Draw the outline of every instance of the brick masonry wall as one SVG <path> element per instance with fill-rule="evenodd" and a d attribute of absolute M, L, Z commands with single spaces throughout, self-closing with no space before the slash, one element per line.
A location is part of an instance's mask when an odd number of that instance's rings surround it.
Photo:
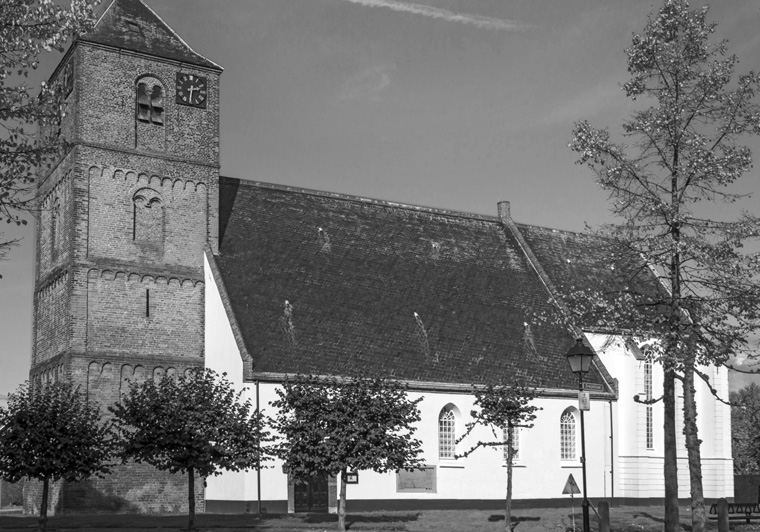
<path fill-rule="evenodd" d="M 15 483 L 11 483 L 1 480 L 0 481 L 0 508 L 6 508 L 10 506 L 19 506 L 23 505 L 23 498 L 22 494 L 24 481 L 20 481 Z"/>
<path fill-rule="evenodd" d="M 77 483 L 60 481 L 50 484 L 48 502 L 48 516 L 70 513 L 128 512 L 133 513 L 186 513 L 188 509 L 188 482 L 187 475 L 162 473 L 148 464 L 139 464 L 133 462 L 117 466 L 110 475 Z M 39 514 L 39 509 L 42 498 L 42 483 L 38 481 L 26 481 L 23 488 L 24 514 Z M 195 500 L 197 513 L 204 513 L 205 507 L 203 477 L 195 477 Z"/>
<path fill-rule="evenodd" d="M 35 304 L 35 323 L 36 333 L 32 364 L 34 366 L 47 360 L 59 354 L 67 349 L 69 340 L 68 329 L 68 285 L 69 273 L 63 270 L 57 277 L 50 279 L 46 286 L 37 292 Z"/>
<path fill-rule="evenodd" d="M 200 326 L 203 313 L 203 283 L 175 277 L 155 277 L 132 272 L 91 270 L 89 274 L 87 308 L 87 351 L 105 353 L 139 354 L 147 357 L 162 356 L 203 356 L 203 332 Z"/>
<path fill-rule="evenodd" d="M 72 199 L 73 191 L 72 158 L 68 157 L 57 166 L 48 179 L 52 185 L 39 200 L 38 225 L 39 236 L 38 243 L 39 279 L 44 283 L 44 278 L 57 268 L 69 261 L 73 235 L 72 231 L 73 223 L 73 204 Z"/>
<path fill-rule="evenodd" d="M 34 320 L 32 366 L 49 360 L 67 349 L 69 339 L 68 335 L 70 322 L 69 301 L 70 264 L 72 257 L 74 242 L 74 212 L 73 205 L 74 159 L 73 152 L 69 154 L 55 166 L 48 177 L 43 180 L 38 201 L 35 278 Z"/>
<path fill-rule="evenodd" d="M 134 149 L 142 144 L 136 138 L 142 127 L 135 122 L 136 88 L 138 81 L 146 76 L 156 80 L 167 90 L 164 100 L 164 126 L 154 126 L 165 130 L 165 152 L 178 157 L 208 164 L 218 164 L 219 118 L 219 73 L 196 68 L 191 65 L 182 64 L 181 72 L 207 77 L 207 104 L 205 109 L 175 104 L 175 91 L 176 75 L 180 70 L 176 62 L 165 62 L 125 51 L 117 55 L 111 50 L 83 43 L 78 49 L 79 57 L 77 74 L 80 91 L 77 103 L 79 111 L 77 133 L 82 142 L 112 146 L 124 149 Z"/>
<path fill-rule="evenodd" d="M 162 267 L 171 266 L 202 268 L 201 258 L 207 235 L 206 221 L 208 183 L 213 177 L 207 168 L 168 161 L 153 161 L 148 165 L 134 157 L 119 157 L 107 152 L 97 158 L 120 159 L 133 166 L 128 168 L 92 166 L 88 169 L 88 180 L 87 184 L 89 211 L 88 224 L 87 255 L 90 260 L 113 259 L 128 262 L 153 263 Z M 143 240 L 135 238 L 135 196 L 140 195 L 145 196 L 147 191 L 159 201 L 151 209 L 160 209 L 163 213 L 159 221 L 162 225 L 158 231 L 163 236 L 147 245 Z"/>

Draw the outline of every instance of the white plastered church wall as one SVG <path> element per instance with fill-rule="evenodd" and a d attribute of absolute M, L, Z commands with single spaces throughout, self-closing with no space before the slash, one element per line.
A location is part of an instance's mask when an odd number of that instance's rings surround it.
<path fill-rule="evenodd" d="M 621 337 L 598 334 L 587 334 L 588 339 L 612 376 L 618 378 L 619 394 L 617 403 L 618 413 L 615 431 L 617 443 L 616 484 L 615 497 L 650 498 L 664 498 L 663 466 L 664 462 L 663 406 L 661 401 L 652 405 L 653 447 L 649 449 L 646 442 L 646 405 L 634 402 L 633 396 L 644 398 L 644 361 L 636 359 Z M 699 436 L 703 441 L 701 448 L 704 493 L 707 498 L 733 497 L 733 467 L 730 438 L 730 408 L 715 399 L 705 383 L 698 379 L 696 385 Z M 682 429 L 682 413 L 677 411 L 677 425 L 679 498 L 688 498 L 690 493 L 688 467 Z M 723 398 L 727 398 L 728 387 L 727 370 L 713 367 L 700 367 Z M 663 373 L 661 366 L 654 362 L 652 369 L 653 398 L 662 397 Z M 683 397 L 680 382 L 676 382 L 676 397 Z M 680 409 L 683 403 L 679 400 L 676 405 Z"/>
<path fill-rule="evenodd" d="M 204 253 L 205 297 L 204 307 L 205 315 L 205 366 L 220 374 L 225 373 L 227 380 L 231 382 L 237 392 L 243 390 L 243 398 L 249 398 L 252 394 L 243 381 L 243 367 L 238 347 L 223 304 L 219 289 L 213 276 L 208 259 Z M 206 481 L 205 496 L 207 500 L 253 500 L 257 498 L 255 477 L 251 483 L 250 473 L 225 471 L 222 475 L 209 477 Z"/>

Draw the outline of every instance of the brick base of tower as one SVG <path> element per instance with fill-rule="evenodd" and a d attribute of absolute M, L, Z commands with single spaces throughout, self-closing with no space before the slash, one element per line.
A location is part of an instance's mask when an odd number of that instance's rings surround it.
<path fill-rule="evenodd" d="M 184 513 L 188 511 L 188 475 L 166 473 L 149 465 L 131 462 L 115 466 L 112 473 L 102 478 L 93 478 L 80 482 L 55 482 L 49 486 L 48 514 L 113 512 L 130 513 Z M 108 406 L 119 400 L 122 394 L 128 393 L 131 381 L 158 380 L 172 375 L 181 376 L 189 369 L 204 366 L 202 357 L 174 357 L 168 356 L 132 357 L 85 354 L 66 354 L 53 358 L 47 369 L 33 373 L 40 377 L 32 380 L 43 382 L 68 380 L 86 394 L 87 400 L 98 404 L 104 421 L 111 417 Z M 38 514 L 42 497 L 42 482 L 27 481 L 23 489 L 24 514 Z M 195 481 L 196 512 L 203 513 L 205 506 L 203 478 L 197 477 Z"/>
<path fill-rule="evenodd" d="M 129 463 L 115 467 L 111 474 L 101 478 L 95 478 L 80 482 L 58 482 L 49 487 L 48 515 L 79 513 L 186 513 L 188 509 L 188 475 L 165 473 L 145 464 Z M 38 515 L 42 498 L 42 482 L 25 482 L 24 491 L 24 514 Z M 197 513 L 204 513 L 205 507 L 203 477 L 195 477 L 195 504 Z"/>

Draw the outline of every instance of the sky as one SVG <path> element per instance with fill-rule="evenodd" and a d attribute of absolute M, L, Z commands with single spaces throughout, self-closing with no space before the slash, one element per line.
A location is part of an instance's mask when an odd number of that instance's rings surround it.
<path fill-rule="evenodd" d="M 497 201 L 510 201 L 512 217 L 518 222 L 575 231 L 610 221 L 606 194 L 597 188 L 590 170 L 575 163 L 577 156 L 567 147 L 574 122 L 583 118 L 614 133 L 640 102 L 627 100 L 620 86 L 627 78 L 625 50 L 634 32 L 642 31 L 648 14 L 662 4 L 652 0 L 360 0 L 147 0 L 148 4 L 196 51 L 221 65 L 221 175 L 496 216 Z M 31 226 L 19 231 L 10 226 L 4 235 L 25 239 L 0 266 L 0 393 L 11 391 L 27 378 L 31 357 L 33 234 Z M 722 0 L 711 6 L 709 19 L 718 23 L 717 38 L 729 39 L 729 51 L 740 56 L 739 72 L 760 71 L 760 6 L 756 0 Z M 748 193 L 760 189 L 760 168 L 746 174 L 738 189 Z M 741 207 L 760 214 L 760 195 L 723 210 L 727 217 Z M 60 57 L 45 57 L 39 75 L 48 77 Z M 756 154 L 760 153 L 760 141 L 748 139 Z"/>

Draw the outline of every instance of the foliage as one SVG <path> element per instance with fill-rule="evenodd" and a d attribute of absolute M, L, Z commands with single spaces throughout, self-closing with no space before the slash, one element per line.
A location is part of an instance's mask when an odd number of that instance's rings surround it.
<path fill-rule="evenodd" d="M 249 400 L 241 401 L 241 392 L 235 393 L 225 374 L 220 377 L 211 369 L 199 369 L 188 373 L 184 379 L 166 377 L 157 382 L 133 383 L 120 402 L 108 408 L 114 415 L 114 425 L 122 441 L 121 457 L 125 460 L 132 459 L 152 465 L 160 470 L 188 475 L 189 528 L 193 528 L 195 511 L 194 484 L 196 474 L 204 478 L 213 475 L 221 475 L 220 469 L 238 471 L 256 467 L 262 458 L 259 445 L 268 439 L 268 434 L 262 427 L 260 413 L 251 411 L 252 406 Z"/>
<path fill-rule="evenodd" d="M 20 225 L 28 223 L 19 213 L 31 209 L 35 174 L 66 147 L 62 138 L 55 136 L 37 135 L 37 125 L 42 129 L 58 125 L 66 112 L 64 97 L 59 84 L 52 86 L 44 82 L 38 89 L 28 85 L 27 78 L 39 65 L 43 52 L 62 51 L 68 40 L 91 29 L 94 21 L 93 0 L 72 0 L 67 8 L 52 0 L 3 0 L 0 4 L 0 220 Z M 0 241 L 0 250 L 8 244 Z"/>
<path fill-rule="evenodd" d="M 477 426 L 490 427 L 494 439 L 490 441 L 479 441 L 460 456 L 466 457 L 477 449 L 483 447 L 507 447 L 507 487 L 505 513 L 505 530 L 511 530 L 512 526 L 511 511 L 512 489 L 512 469 L 515 447 L 513 440 L 516 428 L 531 428 L 537 413 L 541 408 L 531 404 L 538 394 L 536 388 L 517 383 L 507 384 L 498 384 L 490 383 L 483 386 L 473 386 L 475 398 L 474 405 L 475 409 L 471 411 L 472 422 L 467 423 L 464 435 L 459 439 L 457 444 L 468 437 Z"/>
<path fill-rule="evenodd" d="M 460 456 L 465 457 L 481 447 L 498 447 L 507 445 L 503 435 L 505 430 L 521 427 L 530 429 L 537 413 L 541 408 L 531 404 L 537 396 L 537 389 L 520 383 L 504 384 L 498 384 L 490 383 L 483 386 L 473 385 L 475 399 L 474 408 L 470 414 L 473 421 L 466 424 L 465 434 L 459 439 L 458 443 L 468 437 L 477 426 L 489 427 L 494 437 L 493 441 L 480 441 Z"/>
<path fill-rule="evenodd" d="M 677 481 L 675 474 L 675 434 L 674 379 L 682 380 L 684 396 L 684 429 L 689 460 L 693 531 L 699 532 L 704 528 L 705 518 L 694 392 L 695 367 L 700 364 L 721 364 L 747 347 L 746 336 L 759 327 L 760 257 L 743 246 L 760 235 L 760 219 L 744 212 L 734 221 L 722 220 L 714 204 L 721 202 L 733 203 L 742 197 L 728 189 L 751 167 L 751 150 L 736 143 L 743 134 L 760 134 L 760 107 L 754 102 L 760 79 L 754 72 L 732 80 L 737 57 L 727 55 L 726 41 L 711 42 L 716 25 L 707 21 L 707 8 L 692 10 L 686 0 L 666 0 L 657 13 L 651 14 L 642 34 L 634 34 L 632 46 L 626 50 L 631 77 L 622 87 L 630 99 L 647 98 L 655 102 L 651 107 L 636 111 L 623 125 L 623 135 L 632 145 L 613 142 L 607 129 L 595 129 L 586 121 L 577 122 L 570 147 L 581 155 L 578 162 L 591 167 L 600 186 L 609 192 L 612 212 L 623 220 L 599 231 L 615 249 L 609 260 L 614 263 L 635 257 L 628 268 L 616 269 L 617 285 L 605 293 L 592 295 L 576 292 L 566 306 L 582 311 L 580 319 L 606 330 L 626 329 L 633 339 L 650 338 L 650 355 L 664 366 L 666 515 L 666 531 L 673 531 L 678 526 Z M 659 277 L 665 289 L 655 289 L 642 279 L 652 271 Z"/>
<path fill-rule="evenodd" d="M 109 425 L 100 422 L 100 412 L 98 406 L 87 401 L 86 396 L 67 382 L 34 386 L 23 385 L 14 393 L 9 395 L 7 407 L 0 409 L 0 476 L 8 482 L 15 482 L 25 478 L 43 482 L 43 493 L 40 511 L 40 527 L 44 531 L 47 521 L 47 497 L 49 483 L 63 480 L 77 482 L 95 475 L 99 476 L 111 471 L 109 460 L 113 451 L 113 439 Z"/>
<path fill-rule="evenodd" d="M 422 399 L 411 400 L 407 398 L 406 388 L 397 382 L 378 377 L 361 376 L 352 378 L 304 376 L 300 375 L 284 382 L 281 389 L 277 389 L 278 399 L 270 403 L 278 412 L 271 425 L 281 435 L 281 439 L 273 448 L 273 452 L 285 462 L 286 469 L 297 480 L 320 475 L 341 476 L 338 530 L 345 531 L 345 504 L 347 471 L 371 470 L 380 473 L 421 467 L 421 442 L 413 437 L 420 415 L 417 405 Z"/>
<path fill-rule="evenodd" d="M 734 473 L 738 475 L 747 474 L 760 474 L 760 386 L 754 382 L 731 394 L 731 405 L 732 451 L 734 462 Z"/>

